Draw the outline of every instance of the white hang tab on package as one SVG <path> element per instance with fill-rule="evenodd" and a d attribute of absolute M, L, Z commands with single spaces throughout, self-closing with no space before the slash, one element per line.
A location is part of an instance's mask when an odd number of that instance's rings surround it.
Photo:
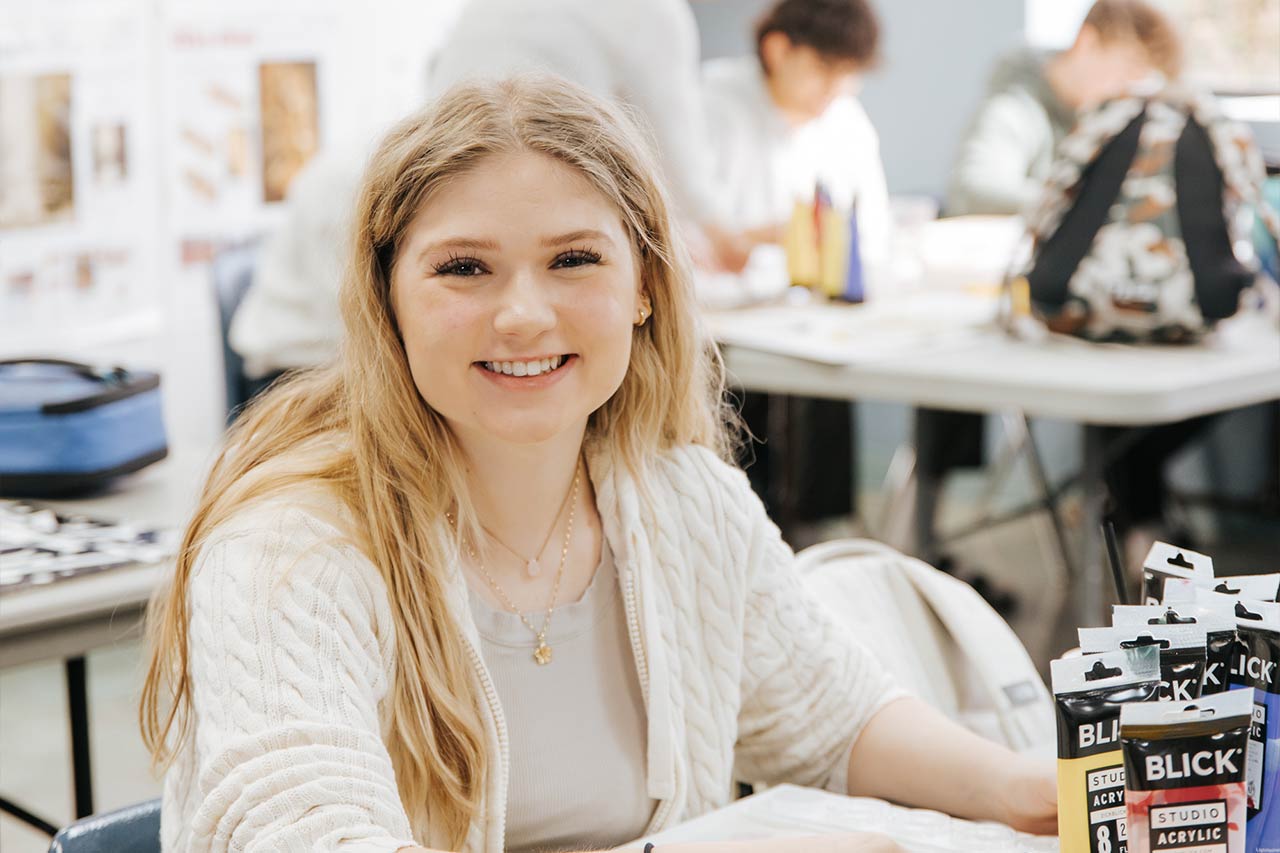
<path fill-rule="evenodd" d="M 1195 600 L 1198 590 L 1205 590 L 1233 597 L 1275 602 L 1280 600 L 1280 573 L 1203 578 L 1167 578 L 1164 583 L 1164 591 L 1162 601 L 1166 604 L 1176 604 L 1180 602 Z"/>
<path fill-rule="evenodd" d="M 1156 542 L 1150 548 L 1143 564 L 1142 602 L 1146 604 L 1157 604 L 1163 602 L 1165 581 L 1169 578 L 1205 580 L 1214 578 L 1213 560 L 1209 556 L 1162 542 Z"/>
<path fill-rule="evenodd" d="M 1099 628 L 1082 628 L 1078 630 L 1080 648 L 1086 656 L 1110 651 L 1148 646 L 1158 646 L 1161 675 L 1159 699 L 1190 700 L 1201 696 L 1207 660 L 1207 636 L 1205 628 L 1197 624 L 1157 624 L 1136 626 L 1118 626 Z"/>
<path fill-rule="evenodd" d="M 1113 605 L 1112 626 L 1132 627 L 1148 625 L 1195 624 L 1206 630 L 1206 660 L 1201 695 L 1210 695 L 1225 691 L 1228 683 L 1228 673 L 1235 650 L 1236 636 L 1236 624 L 1233 602 L 1224 596 L 1215 596 L 1206 603 L 1192 601 L 1161 605 Z"/>

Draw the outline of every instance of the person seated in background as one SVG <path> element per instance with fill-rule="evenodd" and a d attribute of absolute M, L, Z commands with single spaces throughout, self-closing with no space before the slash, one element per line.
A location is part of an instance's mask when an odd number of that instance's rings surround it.
<path fill-rule="evenodd" d="M 1003 215 L 1022 214 L 1040 197 L 1058 144 L 1073 126 L 1078 113 L 1122 93 L 1148 78 L 1177 79 L 1182 64 L 1179 36 L 1170 20 L 1146 0 L 1099 0 L 1089 10 L 1072 45 L 1059 53 L 1023 49 L 1001 61 L 992 75 L 986 95 L 961 142 L 944 205 L 945 215 L 988 214 Z"/>
<path fill-rule="evenodd" d="M 944 215 L 1023 215 L 1040 199 L 1059 144 L 1074 125 L 1079 114 L 1141 85 L 1157 86 L 1180 75 L 1182 52 L 1178 30 L 1164 14 L 1146 0 L 1098 0 L 1088 11 L 1070 48 L 1057 52 L 1022 49 L 1005 58 L 994 71 L 984 99 L 962 139 L 943 208 Z M 1119 532 L 1127 538 L 1127 550 L 1144 553 L 1162 519 L 1165 492 L 1163 470 L 1168 458 L 1203 428 L 1203 420 L 1156 429 L 1153 435 L 1134 441 L 1121 430 L 1109 438 L 1114 457 L 1105 470 Z M 952 469 L 982 464 L 984 418 L 971 414 L 920 409 L 916 421 L 917 471 L 920 478 L 941 479 Z M 934 507 L 920 507 L 921 515 L 933 516 Z"/>
<path fill-rule="evenodd" d="M 728 225 L 720 192 L 711 179 L 711 163 L 698 78 L 700 47 L 697 23 L 687 0 L 552 0 L 468 0 L 431 64 L 428 89 L 435 96 L 458 82 L 479 78 L 496 79 L 522 72 L 551 72 L 580 84 L 599 97 L 615 99 L 635 109 L 651 133 L 680 218 L 700 264 L 733 272 L 742 271 L 752 245 L 749 239 Z"/>
<path fill-rule="evenodd" d="M 552 72 L 580 84 L 599 97 L 615 99 L 635 109 L 652 134 L 663 170 L 668 176 L 680 219 L 700 265 L 739 272 L 747 262 L 752 240 L 731 227 L 722 211 L 726 203 L 714 185 L 698 77 L 699 40 L 696 22 L 686 0 L 546 0 L 536 3 L 519 0 L 469 0 L 428 65 L 427 96 L 436 96 L 457 82 L 534 71 Z M 255 279 L 232 323 L 230 345 L 245 358 L 248 376 L 262 385 L 286 370 L 321 364 L 336 348 L 340 326 L 337 309 L 338 282 L 346 223 L 341 217 L 351 207 L 365 152 L 331 151 L 317 155 L 290 187 L 285 219 L 265 242 Z"/>
<path fill-rule="evenodd" d="M 346 339 L 334 364 L 286 377 L 253 403 L 231 430 L 187 530 L 170 586 L 156 597 L 141 715 L 146 743 L 166 770 L 161 823 L 165 850 L 519 851 L 608 848 L 729 804 L 736 780 L 813 785 L 1050 833 L 1057 823 L 1053 762 L 994 745 L 897 688 L 881 666 L 803 586 L 788 548 L 728 456 L 723 367 L 700 329 L 689 268 L 656 163 L 639 130 L 619 108 L 555 77 L 462 85 L 390 132 L 365 171 L 350 229 L 351 257 L 341 296 Z M 899 851 L 886 837 L 858 833 L 829 838 L 661 845 L 661 853 Z"/>
<path fill-rule="evenodd" d="M 860 251 L 864 264 L 882 263 L 888 254 L 890 216 L 885 177 L 877 133 L 856 96 L 863 76 L 878 60 L 880 28 L 875 14 L 866 0 L 782 0 L 768 9 L 757 23 L 755 55 L 711 60 L 703 65 L 703 89 L 717 177 L 732 224 L 763 240 L 779 243 L 796 201 L 812 201 L 816 185 L 822 184 L 838 208 L 857 210 Z"/>
<path fill-rule="evenodd" d="M 813 202 L 816 185 L 821 183 L 839 209 L 856 209 L 860 259 L 866 268 L 883 267 L 888 254 L 890 211 L 877 133 L 856 96 L 863 74 L 878 61 L 880 26 L 867 0 L 780 0 L 764 12 L 756 27 L 754 55 L 713 60 L 704 64 L 703 89 L 716 164 L 716 176 L 733 225 L 761 241 L 780 243 L 797 201 Z M 852 409 L 847 402 L 745 393 L 740 414 L 756 438 L 743 460 L 753 485 L 793 543 L 800 540 L 799 525 L 853 514 L 855 503 Z M 770 417 L 770 408 L 786 407 L 786 418 Z M 877 277 L 869 276 L 869 292 L 873 299 Z M 786 435 L 778 434 L 785 419 Z"/>

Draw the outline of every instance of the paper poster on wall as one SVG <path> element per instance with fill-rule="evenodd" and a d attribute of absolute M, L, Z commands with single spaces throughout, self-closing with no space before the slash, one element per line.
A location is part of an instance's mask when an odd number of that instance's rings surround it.
<path fill-rule="evenodd" d="M 158 330 L 162 295 L 149 246 L 156 242 L 158 212 L 151 125 L 154 110 L 149 102 L 152 54 L 147 50 L 153 6 L 144 0 L 97 0 L 89 17 L 82 2 L 47 0 L 36 14 L 12 17 L 0 63 L 0 303 L 0 354 L 41 353 L 73 357 L 83 348 Z"/>
<path fill-rule="evenodd" d="M 282 201 L 293 178 L 318 150 L 320 135 L 316 65 L 314 61 L 300 62 L 265 62 L 259 65 L 259 89 L 262 135 L 262 164 L 263 198 L 265 202 Z"/>
<path fill-rule="evenodd" d="M 72 158 L 72 81 L 69 72 L 29 75 L 0 75 L 0 229 L 43 225 L 70 220 L 74 217 L 75 185 Z"/>

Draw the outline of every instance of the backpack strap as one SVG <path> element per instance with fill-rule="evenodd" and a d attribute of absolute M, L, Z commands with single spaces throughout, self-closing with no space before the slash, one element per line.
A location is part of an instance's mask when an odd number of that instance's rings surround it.
<path fill-rule="evenodd" d="M 1196 301 L 1203 317 L 1210 322 L 1231 316 L 1237 310 L 1240 294 L 1253 281 L 1253 274 L 1239 261 L 1233 250 L 1223 202 L 1225 186 L 1224 173 L 1215 156 L 1213 141 L 1208 131 L 1195 114 L 1190 113 L 1176 144 L 1174 157 L 1175 201 L 1182 238 L 1194 284 Z"/>
<path fill-rule="evenodd" d="M 1040 246 L 1027 277 L 1033 300 L 1057 306 L 1066 301 L 1069 291 L 1069 282 L 1083 258 L 1087 255 L 1099 230 L 1106 222 L 1111 208 L 1118 196 L 1138 149 L 1141 132 L 1148 114 L 1144 108 L 1104 148 L 1084 172 L 1078 185 L 1079 194 L 1057 228 Z"/>

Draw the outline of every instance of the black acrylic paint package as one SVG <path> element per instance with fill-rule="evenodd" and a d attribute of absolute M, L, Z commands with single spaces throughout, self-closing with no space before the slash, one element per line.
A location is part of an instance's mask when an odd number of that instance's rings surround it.
<path fill-rule="evenodd" d="M 1128 853 L 1158 853 L 1165 850 L 1186 853 L 1245 853 L 1247 812 L 1246 763 L 1253 701 L 1247 690 L 1237 690 L 1206 697 L 1191 703 L 1164 701 L 1124 706 L 1121 712 L 1121 735 L 1126 784 L 1126 812 L 1128 832 Z"/>
<path fill-rule="evenodd" d="M 1060 853 L 1124 853 L 1127 836 L 1124 803 L 1124 774 L 1119 737 L 1120 710 L 1127 703 L 1155 700 L 1160 685 L 1159 647 L 1149 646 L 1052 661 L 1050 666 L 1057 724 L 1058 814 Z"/>
<path fill-rule="evenodd" d="M 1280 573 L 1273 573 L 1209 578 L 1166 578 L 1164 585 L 1163 602 L 1167 604 L 1195 599 L 1199 590 L 1206 590 L 1233 597 L 1275 602 L 1280 600 Z"/>
<path fill-rule="evenodd" d="M 1198 698 L 1201 694 L 1207 661 L 1207 633 L 1199 624 L 1158 624 L 1150 625 L 1078 629 L 1080 649 L 1086 655 L 1153 644 L 1159 648 L 1161 675 L 1160 699 L 1170 699 L 1180 701 Z"/>
<path fill-rule="evenodd" d="M 1236 654 L 1229 673 L 1229 685 L 1233 691 L 1237 688 L 1253 688 L 1253 704 L 1246 777 L 1248 801 L 1248 825 L 1246 853 L 1280 853 L 1280 672 L 1280 603 L 1239 599 L 1234 602 L 1237 621 L 1237 638 Z"/>
<path fill-rule="evenodd" d="M 1214 578 L 1213 560 L 1209 556 L 1161 542 L 1156 542 L 1150 548 L 1143 564 L 1142 604 L 1157 604 L 1163 602 L 1166 579 L 1175 578 L 1204 581 Z"/>
<path fill-rule="evenodd" d="M 1226 596 L 1215 596 L 1203 602 L 1198 601 L 1180 602 L 1163 605 L 1113 605 L 1112 621 L 1114 626 L 1132 626 L 1166 624 L 1197 624 L 1206 630 L 1206 663 L 1201 695 L 1210 695 L 1227 690 L 1227 675 L 1235 649 L 1236 635 L 1234 605 Z"/>

